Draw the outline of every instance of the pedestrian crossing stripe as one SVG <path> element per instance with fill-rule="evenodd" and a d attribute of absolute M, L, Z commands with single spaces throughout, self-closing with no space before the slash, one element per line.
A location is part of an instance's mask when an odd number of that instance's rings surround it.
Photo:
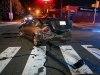
<path fill-rule="evenodd" d="M 94 47 L 91 45 L 80 45 L 92 54 L 97 58 L 100 59 L 100 50 L 99 49 Z"/>
<path fill-rule="evenodd" d="M 30 55 L 25 67 L 23 70 L 22 75 L 27 75 L 38 74 L 39 71 L 39 69 L 42 69 L 42 72 L 39 73 L 41 75 L 46 75 L 46 68 L 43 64 L 45 63 L 46 59 L 45 60 L 46 54 L 46 46 L 41 46 L 39 47 L 34 47 L 34 48 L 31 53 L 32 54 L 34 54 L 34 55 Z M 82 58 L 76 53 L 76 52 L 71 45 L 63 45 L 59 46 L 62 53 L 65 61 L 71 64 L 73 64 L 79 60 L 80 59 Z M 85 63 L 84 65 L 77 69 L 74 69 L 69 66 L 68 66 L 72 75 L 79 74 L 93 74 L 93 73 Z M 7 49 L 3 51 L 0 55 L 0 58 L 5 57 L 14 57 L 16 53 L 20 50 L 21 47 L 8 47 Z M 100 59 L 100 55 L 98 54 L 100 54 L 100 50 L 96 48 L 95 48 L 91 45 L 80 45 L 83 47 L 99 59 Z M 13 58 L 11 58 L 4 60 L 0 60 L 0 74 L 3 70 L 11 60 Z M 35 55 L 36 55 L 36 57 L 34 56 Z M 72 61 L 74 62 L 69 62 Z"/>
<path fill-rule="evenodd" d="M 62 45 L 64 46 L 60 46 L 60 49 L 64 58 L 67 63 L 74 64 L 77 62 L 79 62 L 77 61 L 81 59 L 81 58 L 72 47 L 71 45 Z M 72 74 L 72 75 L 76 75 L 77 73 L 77 75 L 82 74 L 93 74 L 93 73 L 90 69 L 85 63 L 84 65 L 77 69 L 74 69 L 72 68 L 68 65 L 69 68 Z"/>
<path fill-rule="evenodd" d="M 3 51 L 0 55 L 0 58 L 5 57 L 12 57 L 18 52 L 21 47 L 8 47 L 7 49 Z M 2 71 L 7 65 L 11 60 L 13 58 L 11 58 L 4 60 L 0 60 L 0 74 Z"/>
<path fill-rule="evenodd" d="M 23 71 L 22 75 L 46 75 L 46 66 L 45 68 L 44 64 L 46 61 L 45 57 L 46 59 L 46 46 L 42 46 L 38 48 L 36 47 L 32 47 L 34 48 L 31 53 L 31 54 L 35 54 L 34 55 L 30 55 L 25 67 Z M 40 73 L 39 70 L 42 69 L 42 70 Z M 34 56 L 35 55 L 37 56 Z"/>

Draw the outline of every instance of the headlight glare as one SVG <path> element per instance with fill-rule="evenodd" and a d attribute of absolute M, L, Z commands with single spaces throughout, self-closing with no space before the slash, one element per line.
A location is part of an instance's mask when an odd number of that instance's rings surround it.
<path fill-rule="evenodd" d="M 29 20 L 32 20 L 32 17 L 29 17 Z"/>

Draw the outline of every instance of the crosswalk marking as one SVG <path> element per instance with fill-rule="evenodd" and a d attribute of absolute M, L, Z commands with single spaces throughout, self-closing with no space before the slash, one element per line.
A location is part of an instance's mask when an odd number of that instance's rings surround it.
<path fill-rule="evenodd" d="M 46 46 L 42 46 L 38 47 L 34 47 L 34 48 L 31 53 L 31 54 L 35 54 L 34 55 L 30 55 L 26 64 L 25 68 L 23 70 L 22 75 L 46 75 L 46 66 L 45 68 L 44 64 L 46 60 L 45 58 L 46 56 Z M 71 45 L 62 45 L 60 46 L 59 46 L 62 53 L 65 61 L 70 64 L 75 64 L 75 62 L 79 62 L 77 61 L 81 59 L 81 58 L 76 52 Z M 0 74 L 3 70 L 11 60 L 11 59 L 13 59 L 8 57 L 14 57 L 16 53 L 20 50 L 21 47 L 9 47 L 3 51 L 0 55 L 0 59 L 3 57 L 7 57 L 10 59 L 2 60 L 0 60 L 0 72 Z M 93 74 L 93 73 L 89 67 L 85 64 L 79 68 L 75 69 L 71 68 L 73 67 L 68 66 L 68 69 L 69 67 L 71 73 L 73 74 L 71 75 L 86 74 Z M 86 50 L 93 54 L 93 55 L 99 59 L 100 59 L 100 50 L 97 48 L 95 48 L 91 45 L 80 45 Z"/>
<path fill-rule="evenodd" d="M 71 45 L 62 45 L 64 46 L 60 46 L 60 49 L 63 55 L 66 62 L 70 64 L 75 64 L 77 62 L 79 62 L 77 61 L 81 59 L 81 58 L 72 47 Z M 93 73 L 88 66 L 84 64 L 84 65 L 77 69 L 74 69 L 69 66 L 68 66 L 72 74 L 72 75 L 79 74 L 93 74 Z"/>
<path fill-rule="evenodd" d="M 8 47 L 7 49 L 0 54 L 0 58 L 7 57 L 12 57 L 18 52 L 21 47 Z M 11 58 L 4 60 L 0 60 L 0 74 L 2 71 L 11 60 L 13 58 Z"/>
<path fill-rule="evenodd" d="M 95 48 L 91 45 L 80 45 L 83 47 L 92 54 L 99 59 L 100 59 L 100 50 L 96 48 Z"/>
<path fill-rule="evenodd" d="M 31 53 L 32 54 L 36 54 L 34 55 L 30 55 L 27 62 L 22 74 L 23 75 L 46 75 L 46 68 L 47 67 L 43 66 L 46 60 L 45 58 L 46 56 L 46 46 L 40 46 L 39 48 L 35 47 L 32 48 L 34 48 Z"/>

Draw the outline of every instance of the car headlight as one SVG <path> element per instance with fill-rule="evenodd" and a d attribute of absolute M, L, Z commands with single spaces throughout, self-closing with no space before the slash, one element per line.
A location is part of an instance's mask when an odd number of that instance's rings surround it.
<path fill-rule="evenodd" d="M 27 20 L 26 16 L 24 19 L 25 20 Z"/>
<path fill-rule="evenodd" d="M 32 20 L 34 18 L 30 17 L 29 16 L 29 20 Z"/>

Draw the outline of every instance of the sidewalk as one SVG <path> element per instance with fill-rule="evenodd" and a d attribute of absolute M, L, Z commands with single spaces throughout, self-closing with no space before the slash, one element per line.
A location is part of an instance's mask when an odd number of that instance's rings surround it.
<path fill-rule="evenodd" d="M 73 26 L 81 28 L 89 27 L 100 28 L 100 23 L 94 23 L 96 24 L 91 23 L 82 22 L 78 23 L 73 23 Z M 12 25 L 17 24 L 23 24 L 21 23 L 23 19 L 18 19 L 20 20 L 15 20 L 11 21 L 7 22 L 9 21 L 0 21 L 0 26 Z"/>
<path fill-rule="evenodd" d="M 0 26 L 12 25 L 17 24 L 21 24 L 22 20 L 23 19 L 19 19 L 19 20 L 7 21 L 0 21 Z"/>
<path fill-rule="evenodd" d="M 78 27 L 83 27 L 81 28 L 88 27 L 96 27 L 100 28 L 100 23 L 93 23 L 95 24 L 91 23 L 87 23 L 83 22 L 84 23 L 73 23 L 73 26 Z"/>

